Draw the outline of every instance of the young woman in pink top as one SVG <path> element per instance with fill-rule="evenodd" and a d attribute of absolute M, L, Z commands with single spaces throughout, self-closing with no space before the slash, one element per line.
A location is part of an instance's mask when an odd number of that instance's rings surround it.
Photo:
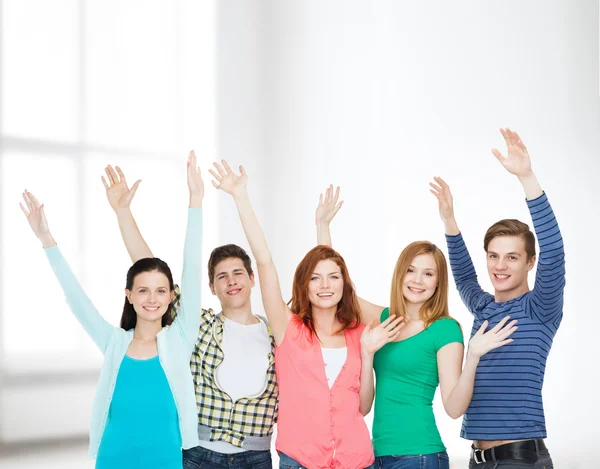
<path fill-rule="evenodd" d="M 240 165 L 240 176 L 233 172 L 224 159 L 221 165 L 215 163 L 215 170 L 209 170 L 215 179 L 213 185 L 233 196 L 246 235 L 257 264 L 263 304 L 276 341 L 275 357 L 279 391 L 279 409 L 276 448 L 280 456 L 280 468 L 332 469 L 365 469 L 374 463 L 374 455 L 369 433 L 363 418 L 370 410 L 373 400 L 373 378 L 371 370 L 374 353 L 385 344 L 396 339 L 402 322 L 392 317 L 375 328 L 361 325 L 358 301 L 343 258 L 329 246 L 318 246 L 309 251 L 296 270 L 294 278 L 292 299 L 289 308 L 282 296 L 278 276 L 263 234 L 255 215 L 246 190 L 247 175 Z"/>

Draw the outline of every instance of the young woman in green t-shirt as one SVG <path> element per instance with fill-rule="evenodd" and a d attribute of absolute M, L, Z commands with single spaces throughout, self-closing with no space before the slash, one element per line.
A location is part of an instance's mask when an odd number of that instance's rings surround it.
<path fill-rule="evenodd" d="M 476 368 L 481 356 L 489 351 L 513 341 L 509 337 L 516 329 L 516 321 L 509 322 L 506 316 L 498 325 L 486 332 L 487 320 L 471 339 L 463 368 L 464 349 L 462 332 L 458 322 L 450 317 L 448 310 L 448 270 L 445 256 L 437 246 L 427 241 L 418 241 L 410 244 L 400 254 L 393 274 L 390 307 L 378 306 L 359 298 L 363 322 L 371 324 L 383 321 L 391 315 L 404 318 L 405 324 L 397 339 L 381 348 L 373 357 L 373 366 L 376 374 L 375 411 L 373 426 L 373 446 L 379 469 L 449 469 L 448 457 L 435 422 L 432 403 L 436 388 L 439 383 L 444 407 L 449 417 L 458 418 L 466 411 L 472 396 Z M 341 206 L 338 187 L 334 195 L 332 185 L 320 199 L 316 219 L 319 244 L 331 245 L 329 224 Z"/>

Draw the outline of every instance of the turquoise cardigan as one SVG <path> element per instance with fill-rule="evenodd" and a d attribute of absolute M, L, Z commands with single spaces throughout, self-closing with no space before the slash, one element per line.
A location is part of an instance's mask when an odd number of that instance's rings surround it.
<path fill-rule="evenodd" d="M 197 428 L 198 423 L 194 384 L 189 365 L 190 359 L 196 343 L 200 320 L 202 209 L 188 209 L 188 220 L 184 252 L 184 264 L 182 278 L 181 308 L 171 326 L 164 327 L 157 335 L 158 355 L 171 389 L 177 409 L 183 449 L 199 446 Z M 90 443 L 89 452 L 91 457 L 96 458 L 105 427 L 120 365 L 133 337 L 133 329 L 128 331 L 110 325 L 98 312 L 83 290 L 57 246 L 45 250 L 51 266 L 65 294 L 70 308 L 76 317 L 104 355 L 104 359 L 94 401 L 90 427 Z"/>

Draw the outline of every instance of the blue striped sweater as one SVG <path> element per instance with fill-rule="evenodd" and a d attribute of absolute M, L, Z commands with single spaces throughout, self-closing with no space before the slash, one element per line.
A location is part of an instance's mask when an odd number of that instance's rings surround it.
<path fill-rule="evenodd" d="M 525 294 L 505 302 L 495 302 L 492 294 L 483 291 L 478 282 L 473 264 L 461 234 L 454 236 L 446 235 L 450 262 L 456 285 L 462 300 L 474 317 L 472 336 L 486 319 L 492 327 L 507 315 L 518 320 L 518 329 L 512 336 L 512 343 L 491 351 L 482 357 L 477 368 L 473 396 L 469 407 L 463 418 L 461 437 L 472 440 L 498 440 L 543 438 L 547 437 L 542 397 L 542 389 L 547 359 L 555 335 L 562 319 L 563 297 L 565 282 L 565 259 L 563 241 L 553 212 L 546 195 L 527 202 L 540 248 L 534 288 Z"/>

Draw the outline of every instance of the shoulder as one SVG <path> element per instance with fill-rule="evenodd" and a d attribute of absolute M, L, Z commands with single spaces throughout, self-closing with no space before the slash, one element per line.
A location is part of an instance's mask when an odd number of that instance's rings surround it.
<path fill-rule="evenodd" d="M 382 322 L 386 320 L 390 315 L 390 309 L 391 308 L 387 307 L 385 308 L 384 308 L 380 315 L 380 322 Z"/>
<path fill-rule="evenodd" d="M 462 330 L 460 324 L 453 318 L 445 317 L 437 320 L 432 323 L 428 328 L 435 336 L 440 337 L 462 337 Z"/>

